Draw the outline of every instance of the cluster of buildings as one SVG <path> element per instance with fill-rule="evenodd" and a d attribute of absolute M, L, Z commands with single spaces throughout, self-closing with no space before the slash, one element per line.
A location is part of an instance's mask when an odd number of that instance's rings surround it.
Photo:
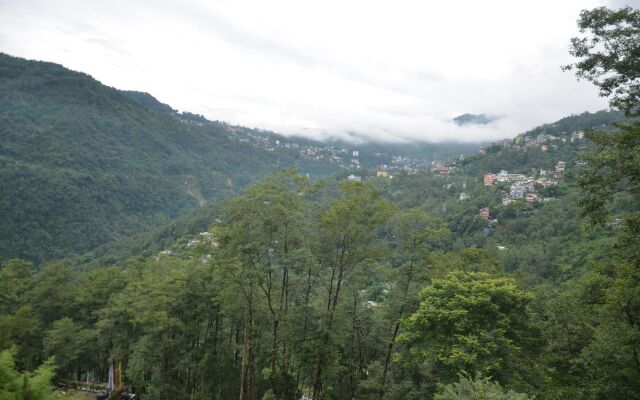
<path fill-rule="evenodd" d="M 535 188 L 533 179 L 529 177 L 525 177 L 525 179 L 521 179 L 516 181 L 511 184 L 509 192 L 503 197 L 502 202 L 503 205 L 508 205 L 517 200 L 523 199 L 527 202 L 532 203 L 538 201 L 538 194 Z"/>
<path fill-rule="evenodd" d="M 545 202 L 550 200 L 550 198 L 541 198 L 536 188 L 536 185 L 547 187 L 557 185 L 564 176 L 566 166 L 566 162 L 562 161 L 558 161 L 553 170 L 532 170 L 532 176 L 528 176 L 524 174 L 510 174 L 505 169 L 497 173 L 484 174 L 483 180 L 484 186 L 491 186 L 497 183 L 510 183 L 509 189 L 502 199 L 502 205 L 507 206 L 519 200 L 523 200 L 529 203 L 532 203 L 541 201 Z M 487 206 L 478 211 L 478 215 L 484 220 L 489 223 L 497 223 L 497 220 L 490 220 L 490 210 Z M 464 200 L 469 198 L 468 194 L 461 192 L 459 199 Z"/>
<path fill-rule="evenodd" d="M 443 175 L 447 175 L 455 171 L 456 170 L 456 166 L 454 165 L 450 165 L 446 164 L 441 161 L 437 160 L 438 161 L 433 161 L 431 167 L 431 171 L 437 174 Z"/>
<path fill-rule="evenodd" d="M 361 164 L 359 157 L 359 150 L 350 150 L 343 148 L 337 148 L 333 146 L 298 145 L 294 143 L 285 143 L 281 146 L 288 149 L 299 149 L 300 156 L 305 159 L 316 160 L 326 160 L 330 162 L 352 167 L 359 168 Z"/>
<path fill-rule="evenodd" d="M 426 159 L 422 158 L 418 159 L 405 156 L 400 156 L 392 155 L 391 158 L 390 165 L 388 165 L 386 169 L 390 171 L 397 172 L 403 171 L 410 175 L 414 175 L 421 171 L 428 171 L 432 163 Z"/>
<path fill-rule="evenodd" d="M 209 245 L 214 248 L 218 248 L 219 244 L 218 239 L 212 236 L 210 232 L 200 232 L 195 238 L 191 239 L 187 242 L 187 247 L 193 247 L 201 245 Z"/>
<path fill-rule="evenodd" d="M 209 232 L 201 232 L 193 238 L 188 240 L 185 246 L 190 249 L 196 249 L 199 255 L 195 256 L 199 257 L 200 261 L 204 263 L 212 259 L 213 257 L 213 250 L 219 248 L 219 240 Z M 173 249 L 167 249 L 160 251 L 158 255 L 153 257 L 154 260 L 159 260 L 163 257 L 178 257 L 192 259 L 194 255 L 192 251 L 185 252 L 184 249 L 177 248 Z"/>
<path fill-rule="evenodd" d="M 405 172 L 410 175 L 415 175 L 422 171 L 431 171 L 436 174 L 443 175 L 447 175 L 455 171 L 456 166 L 452 165 L 448 165 L 439 160 L 430 162 L 424 159 L 417 159 L 400 156 L 392 156 L 390 164 L 381 163 L 376 166 L 376 176 L 378 177 L 393 178 L 393 173 L 401 172 Z M 354 180 L 357 178 L 352 175 L 347 179 Z M 376 157 L 380 154 L 376 153 Z"/>
<path fill-rule="evenodd" d="M 517 200 L 523 199 L 531 203 L 545 199 L 540 199 L 536 189 L 536 184 L 546 187 L 557 185 L 559 181 L 563 178 L 565 172 L 566 164 L 564 161 L 558 161 L 553 170 L 539 170 L 536 177 L 523 174 L 509 174 L 506 170 L 502 170 L 498 173 L 493 173 L 485 174 L 483 178 L 483 182 L 485 186 L 490 186 L 499 183 L 507 182 L 511 184 L 508 193 L 502 198 L 502 205 L 508 205 Z"/>
<path fill-rule="evenodd" d="M 360 167 L 359 150 L 351 150 L 344 148 L 338 148 L 334 146 L 325 146 L 307 145 L 290 142 L 285 142 L 265 134 L 243 131 L 247 136 L 241 136 L 237 135 L 239 127 L 228 127 L 227 130 L 233 134 L 228 136 L 230 140 L 245 143 L 252 144 L 266 151 L 274 151 L 277 149 L 283 149 L 298 152 L 302 158 L 310 160 L 323 160 L 347 166 Z"/>

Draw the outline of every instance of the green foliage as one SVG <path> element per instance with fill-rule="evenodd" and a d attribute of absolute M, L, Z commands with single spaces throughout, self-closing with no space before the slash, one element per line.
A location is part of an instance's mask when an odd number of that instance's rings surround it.
<path fill-rule="evenodd" d="M 78 291 L 77 281 L 77 276 L 70 267 L 62 263 L 57 262 L 45 265 L 40 272 L 34 277 L 33 286 L 30 296 L 35 311 L 43 322 L 48 325 L 65 316 L 73 314 L 76 310 L 76 305 L 75 301 Z"/>
<path fill-rule="evenodd" d="M 14 259 L 5 263 L 0 270 L 0 314 L 8 314 L 14 312 L 20 305 L 25 303 L 27 294 L 30 288 L 31 281 L 33 270 L 31 264 L 22 260 Z"/>
<path fill-rule="evenodd" d="M 11 352 L 5 350 L 5 351 L 0 352 L 0 399 L 5 400 L 13 400 L 21 387 L 21 379 L 20 375 L 16 369 L 14 361 Z"/>
<path fill-rule="evenodd" d="M 13 357 L 10 351 L 5 350 L 0 352 L 0 400 L 25 400 L 29 399 L 38 400 L 51 400 L 56 398 L 51 383 L 55 373 L 55 368 L 51 359 L 47 361 L 40 366 L 33 372 L 26 372 L 20 373 L 16 368 Z"/>
<path fill-rule="evenodd" d="M 585 304 L 592 312 L 597 322 L 593 324 L 593 336 L 580 355 L 580 363 L 590 378 L 586 386 L 593 398 L 637 398 L 640 391 L 640 362 L 638 351 L 640 346 L 640 273 L 636 267 L 619 266 L 612 277 L 597 271 L 585 287 L 583 296 L 588 296 L 601 290 L 603 295 L 601 302 L 594 302 Z"/>
<path fill-rule="evenodd" d="M 576 37 L 571 40 L 570 54 L 579 60 L 563 68 L 567 70 L 575 70 L 578 78 L 583 78 L 595 84 L 600 90 L 601 96 L 612 98 L 610 104 L 614 107 L 623 110 L 629 115 L 637 115 L 640 111 L 640 68 L 637 61 L 640 48 L 640 11 L 628 6 L 618 10 L 611 10 L 605 7 L 601 7 L 590 10 L 582 10 L 578 24 L 582 37 Z"/>
<path fill-rule="evenodd" d="M 6 349 L 17 348 L 14 357 L 20 366 L 29 369 L 35 368 L 41 359 L 42 323 L 38 316 L 29 305 L 22 305 L 12 314 L 0 315 L 0 349 Z"/>
<path fill-rule="evenodd" d="M 410 350 L 417 362 L 427 362 L 438 382 L 446 383 L 452 382 L 460 371 L 467 371 L 473 376 L 492 376 L 502 382 L 507 382 L 518 377 L 518 366 L 526 356 L 526 348 L 531 348 L 535 340 L 535 329 L 531 326 L 528 305 L 532 298 L 531 294 L 519 290 L 515 281 L 508 278 L 495 278 L 486 273 L 464 272 L 453 272 L 443 279 L 436 279 L 420 293 L 420 308 L 404 322 L 405 330 L 402 336 L 403 341 L 411 344 Z"/>
<path fill-rule="evenodd" d="M 486 378 L 482 379 L 477 378 L 472 380 L 464 376 L 460 376 L 460 380 L 455 383 L 443 386 L 439 393 L 433 398 L 436 400 L 526 400 L 533 399 L 525 394 L 515 392 L 511 390 L 506 391 L 497 383 L 493 382 Z"/>
<path fill-rule="evenodd" d="M 581 212 L 596 223 L 603 223 L 609 213 L 606 206 L 624 194 L 630 195 L 631 200 L 627 209 L 623 211 L 626 218 L 625 227 L 620 236 L 620 248 L 629 261 L 635 263 L 639 266 L 640 254 L 636 245 L 640 240 L 640 233 L 637 228 L 640 215 L 640 171 L 638 167 L 640 163 L 640 123 L 634 122 L 630 124 L 620 124 L 618 132 L 612 134 L 594 133 L 590 136 L 599 147 L 597 152 L 587 153 L 583 157 L 589 165 L 578 181 L 579 186 L 583 196 L 580 201 Z"/>
<path fill-rule="evenodd" d="M 47 356 L 53 356 L 59 368 L 59 372 L 65 375 L 72 375 L 78 368 L 88 370 L 90 365 L 90 360 L 87 359 L 86 354 L 93 344 L 92 339 L 93 334 L 89 329 L 85 329 L 79 324 L 75 322 L 69 317 L 65 317 L 52 323 L 52 327 L 46 332 L 43 342 L 44 352 Z"/>
<path fill-rule="evenodd" d="M 596 270 L 585 276 L 565 306 L 556 308 L 550 318 L 551 328 L 560 334 L 557 339 L 548 341 L 552 347 L 564 353 L 564 357 L 550 357 L 561 372 L 553 377 L 557 380 L 571 382 L 570 390 L 558 392 L 562 398 L 572 398 L 577 395 L 583 398 L 638 398 L 640 375 L 640 359 L 637 352 L 640 334 L 640 305 L 637 300 L 640 294 L 638 232 L 640 197 L 640 172 L 637 165 L 640 160 L 640 122 L 632 119 L 625 124 L 616 124 L 617 131 L 609 134 L 591 132 L 590 137 L 598 147 L 598 152 L 587 153 L 584 157 L 588 167 L 578 181 L 582 196 L 580 203 L 582 213 L 596 223 L 604 223 L 611 208 L 620 213 L 625 224 L 617 233 L 616 254 L 619 258 L 610 263 L 601 263 Z M 578 77 L 587 79 L 598 86 L 602 96 L 610 96 L 611 104 L 622 109 L 629 116 L 637 116 L 640 109 L 640 69 L 637 62 L 638 43 L 640 36 L 640 12 L 629 7 L 619 10 L 603 8 L 582 11 L 579 23 L 581 33 L 587 33 L 586 37 L 572 39 L 572 54 L 581 59 L 567 68 L 574 68 Z"/>
<path fill-rule="evenodd" d="M 493 237 L 477 239 L 472 232 L 475 221 L 463 229 L 455 214 L 468 212 L 472 222 L 478 208 L 460 208 L 455 187 L 458 177 L 403 176 L 381 190 L 368 183 L 323 182 L 314 185 L 291 171 L 284 171 L 246 189 L 242 195 L 223 203 L 215 213 L 221 219 L 209 229 L 219 246 L 172 247 L 178 255 L 130 259 L 126 268 L 106 267 L 79 272 L 57 262 L 32 271 L 29 263 L 10 261 L 0 272 L 8 280 L 12 295 L 3 297 L 0 342 L 4 349 L 18 344 L 19 365 L 34 369 L 45 355 L 56 355 L 59 378 L 75 378 L 90 370 L 104 381 L 109 363 L 122 363 L 127 381 L 141 396 L 159 398 L 239 397 L 241 390 L 244 398 L 308 396 L 363 399 L 378 397 L 388 399 L 433 398 L 438 383 L 453 384 L 464 370 L 479 378 L 491 376 L 508 389 L 570 399 L 571 395 L 628 394 L 629 387 L 616 383 L 614 393 L 592 374 L 613 371 L 615 363 L 602 357 L 608 350 L 595 332 L 613 327 L 604 315 L 618 315 L 602 305 L 612 291 L 597 296 L 599 306 L 586 305 L 582 291 L 567 292 L 567 298 L 556 298 L 552 288 L 533 303 L 531 295 L 519 289 L 514 279 L 499 277 L 509 270 L 526 282 L 531 277 L 552 286 L 573 276 L 550 274 L 532 267 L 543 261 L 551 268 L 581 251 L 588 259 L 596 254 L 575 224 L 567 224 L 567 217 L 575 214 L 575 194 L 569 189 L 559 195 L 569 201 L 553 203 L 511 214 L 496 212 L 504 229 L 493 234 L 510 247 L 500 252 L 489 244 Z M 577 247 L 544 252 L 533 246 L 553 236 Z M 492 189 L 467 182 L 467 189 L 483 202 L 494 197 Z M 483 249 L 451 245 L 467 235 L 485 245 Z M 626 349 L 634 345 L 631 327 L 616 345 Z M 606 274 L 593 279 L 609 289 L 615 286 Z M 397 187 L 408 196 L 393 197 Z M 442 201 L 446 202 L 448 211 L 441 212 Z M 430 202 L 431 195 L 443 199 Z"/>

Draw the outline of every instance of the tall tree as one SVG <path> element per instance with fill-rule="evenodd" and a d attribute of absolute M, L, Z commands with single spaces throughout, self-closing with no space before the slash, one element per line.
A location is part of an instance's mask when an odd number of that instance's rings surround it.
<path fill-rule="evenodd" d="M 256 340 L 257 309 L 265 306 L 271 320 L 271 341 L 268 372 L 269 385 L 272 393 L 277 391 L 285 397 L 287 368 L 286 357 L 286 343 L 280 333 L 281 326 L 289 311 L 291 274 L 297 260 L 296 254 L 303 246 L 304 221 L 303 216 L 306 180 L 290 170 L 272 175 L 264 181 L 249 188 L 240 196 L 227 202 L 222 208 L 224 222 L 220 229 L 222 249 L 233 268 L 229 271 L 233 286 L 243 295 L 244 311 L 244 343 L 240 387 L 240 398 L 256 399 Z"/>
<path fill-rule="evenodd" d="M 91 340 L 93 335 L 91 330 L 84 328 L 70 318 L 66 317 L 52 323 L 52 327 L 48 330 L 44 339 L 44 350 L 46 355 L 55 357 L 56 363 L 59 368 L 58 372 L 60 376 L 67 377 L 72 377 L 78 380 L 82 379 L 80 373 L 90 369 L 90 362 L 87 356 L 92 346 Z"/>
<path fill-rule="evenodd" d="M 318 224 L 318 240 L 316 252 L 320 265 L 325 269 L 327 278 L 324 284 L 326 291 L 324 303 L 326 311 L 321 328 L 321 339 L 318 346 L 317 361 L 313 382 L 313 400 L 319 399 L 325 388 L 326 368 L 335 349 L 331 344 L 341 291 L 345 280 L 364 260 L 375 257 L 381 247 L 372 245 L 377 235 L 377 229 L 387 222 L 392 212 L 392 207 L 382 198 L 376 187 L 358 182 L 344 182 L 340 184 L 341 196 L 320 217 Z"/>
<path fill-rule="evenodd" d="M 628 7 L 617 10 L 601 7 L 591 10 L 583 10 L 578 21 L 578 27 L 583 36 L 572 38 L 570 53 L 579 60 L 563 68 L 575 71 L 578 78 L 584 78 L 595 84 L 600 90 L 601 95 L 610 98 L 610 104 L 622 110 L 629 116 L 640 116 L 640 10 Z M 619 130 L 612 134 L 590 132 L 589 137 L 599 146 L 598 151 L 584 155 L 588 166 L 577 182 L 584 196 L 580 203 L 583 215 L 587 215 L 595 222 L 604 222 L 606 214 L 605 206 L 611 203 L 617 194 L 626 193 L 632 196 L 633 212 L 626 216 L 625 227 L 620 236 L 620 247 L 631 262 L 640 267 L 640 216 L 640 121 L 632 119 L 628 124 L 618 124 Z"/>
<path fill-rule="evenodd" d="M 619 130 L 612 134 L 590 133 L 589 137 L 598 145 L 598 151 L 586 155 L 587 167 L 578 181 L 582 194 L 581 211 L 594 222 L 601 223 L 607 220 L 607 209 L 621 194 L 628 197 L 623 228 L 618 231 L 617 247 L 620 258 L 618 262 L 595 271 L 587 278 L 590 283 L 587 298 L 596 297 L 596 302 L 584 304 L 591 311 L 593 332 L 589 342 L 581 351 L 580 364 L 585 370 L 586 391 L 591 398 L 638 398 L 640 375 L 640 355 L 637 350 L 640 346 L 640 305 L 637 299 L 640 292 L 640 165 L 640 121 L 631 118 L 626 124 L 618 124 Z M 571 54 L 580 60 L 564 68 L 574 70 L 579 78 L 585 78 L 598 86 L 601 95 L 609 97 L 611 105 L 619 108 L 631 117 L 640 117 L 640 11 L 629 7 L 613 10 L 603 7 L 582 11 L 578 24 L 582 37 L 572 39 Z"/>
<path fill-rule="evenodd" d="M 384 397 L 385 390 L 387 383 L 387 376 L 392 354 L 400 328 L 400 323 L 406 312 L 413 312 L 412 306 L 415 301 L 418 289 L 425 285 L 429 277 L 427 269 L 430 262 L 430 253 L 433 248 L 433 244 L 445 236 L 448 230 L 440 225 L 434 218 L 423 211 L 418 209 L 413 209 L 399 214 L 395 217 L 394 231 L 398 246 L 400 261 L 398 280 L 395 282 L 391 300 L 390 317 L 392 324 L 390 337 L 382 371 L 380 397 Z"/>
<path fill-rule="evenodd" d="M 32 285 L 33 267 L 31 263 L 17 259 L 6 261 L 0 268 L 0 315 L 5 314 L 9 314 L 13 312 L 19 307 L 27 303 L 27 296 Z"/>
<path fill-rule="evenodd" d="M 51 325 L 55 321 L 72 314 L 76 306 L 75 301 L 77 290 L 78 275 L 73 272 L 70 267 L 62 263 L 56 262 L 45 265 L 34 278 L 33 289 L 30 293 L 30 299 L 36 312 L 46 327 Z"/>
<path fill-rule="evenodd" d="M 566 70 L 574 70 L 577 77 L 585 79 L 595 84 L 600 90 L 600 96 L 609 97 L 611 106 L 618 108 L 633 116 L 640 115 L 640 10 L 628 7 L 617 10 L 612 10 L 605 7 L 601 7 L 591 10 L 583 10 L 578 21 L 578 28 L 582 36 L 571 38 L 570 54 L 579 60 L 562 68 Z"/>

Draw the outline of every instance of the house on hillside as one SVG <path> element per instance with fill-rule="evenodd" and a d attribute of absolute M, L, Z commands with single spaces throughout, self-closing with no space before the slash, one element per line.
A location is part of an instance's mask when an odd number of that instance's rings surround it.
<path fill-rule="evenodd" d="M 490 186 L 494 184 L 497 179 L 497 175 L 495 174 L 485 174 L 483 180 L 485 186 Z"/>
<path fill-rule="evenodd" d="M 504 170 L 501 170 L 497 175 L 496 179 L 498 183 L 499 182 L 506 182 L 509 180 L 509 176 L 508 171 Z"/>
<path fill-rule="evenodd" d="M 584 138 L 584 132 L 582 131 L 576 131 L 578 132 L 573 132 L 571 136 L 571 140 L 569 141 L 573 142 L 576 140 L 580 140 Z"/>
<path fill-rule="evenodd" d="M 448 165 L 444 164 L 438 164 L 436 168 L 436 172 L 437 172 L 440 174 L 448 174 L 450 170 L 450 168 Z"/>
<path fill-rule="evenodd" d="M 512 199 L 520 199 L 524 197 L 525 191 L 523 187 L 516 185 L 512 185 L 510 192 L 510 195 Z"/>
<path fill-rule="evenodd" d="M 487 221 L 489 220 L 490 214 L 490 209 L 487 207 L 480 209 L 479 212 L 480 217 Z"/>
<path fill-rule="evenodd" d="M 555 169 L 556 177 L 558 178 L 562 177 L 565 171 L 566 165 L 567 164 L 563 161 L 559 161 L 555 167 Z"/>

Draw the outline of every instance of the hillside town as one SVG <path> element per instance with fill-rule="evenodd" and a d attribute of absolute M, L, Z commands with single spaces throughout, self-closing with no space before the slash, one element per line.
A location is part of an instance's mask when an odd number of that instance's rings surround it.
<path fill-rule="evenodd" d="M 235 126 L 225 126 L 229 136 L 229 140 L 242 143 L 246 143 L 270 152 L 281 150 L 295 152 L 303 159 L 308 160 L 326 161 L 337 165 L 342 168 L 348 169 L 375 168 L 379 176 L 392 178 L 393 173 L 404 172 L 410 174 L 431 170 L 437 173 L 446 174 L 453 170 L 453 167 L 447 165 L 439 160 L 430 160 L 425 157 L 421 158 L 415 158 L 399 155 L 384 153 L 374 153 L 372 158 L 380 161 L 375 164 L 366 165 L 363 159 L 364 154 L 356 147 L 348 148 L 327 144 L 326 145 L 297 143 L 292 141 L 287 141 L 281 137 L 277 137 L 267 131 L 257 131 Z"/>
<path fill-rule="evenodd" d="M 267 131 L 257 131 L 235 126 L 226 126 L 230 140 L 247 143 L 270 152 L 281 150 L 295 152 L 303 159 L 310 160 L 327 161 L 354 172 L 345 178 L 352 181 L 361 181 L 365 176 L 355 171 L 361 169 L 375 169 L 375 176 L 390 179 L 397 173 L 405 173 L 413 175 L 423 172 L 428 172 L 443 176 L 453 174 L 459 169 L 460 162 L 464 161 L 464 154 L 448 163 L 438 160 L 431 160 L 384 153 L 376 153 L 368 160 L 389 160 L 366 166 L 360 149 L 334 146 L 329 144 L 325 145 L 298 143 L 271 134 Z M 506 170 L 486 173 L 483 177 L 483 185 L 488 186 L 499 184 L 509 184 L 502 199 L 502 205 L 507 206 L 517 201 L 524 201 L 528 203 L 543 202 L 551 199 L 542 197 L 538 189 L 557 185 L 564 175 L 567 163 L 561 160 L 551 169 L 535 169 L 528 174 L 510 173 Z M 585 139 L 583 130 L 555 135 L 542 133 L 537 135 L 521 134 L 512 139 L 508 138 L 488 146 L 479 148 L 479 155 L 485 154 L 491 149 L 501 148 L 525 151 L 531 149 L 538 149 L 542 152 L 557 151 L 560 144 L 573 143 Z M 466 200 L 470 198 L 469 193 L 461 192 L 458 200 Z"/>

